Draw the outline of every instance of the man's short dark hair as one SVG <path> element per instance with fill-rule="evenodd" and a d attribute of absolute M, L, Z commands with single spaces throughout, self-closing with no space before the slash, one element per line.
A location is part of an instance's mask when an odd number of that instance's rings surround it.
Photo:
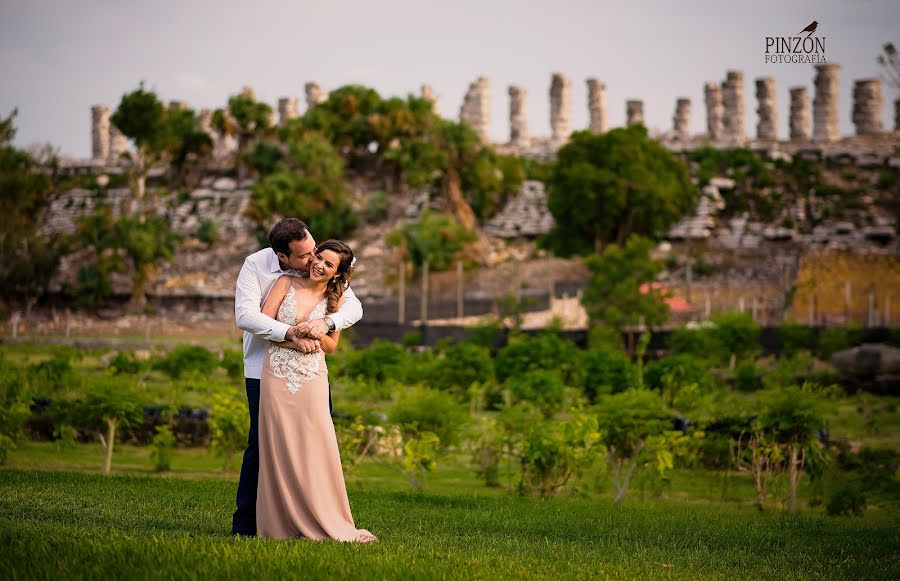
<path fill-rule="evenodd" d="M 270 231 L 268 236 L 269 244 L 276 253 L 282 253 L 290 257 L 290 243 L 296 240 L 304 240 L 309 236 L 308 227 L 303 221 L 296 218 L 285 218 L 278 222 Z"/>

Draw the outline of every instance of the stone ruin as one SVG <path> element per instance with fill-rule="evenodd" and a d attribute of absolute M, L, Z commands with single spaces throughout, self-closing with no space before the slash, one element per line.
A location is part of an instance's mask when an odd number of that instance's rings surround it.
<path fill-rule="evenodd" d="M 723 132 L 723 121 L 724 109 L 721 89 L 718 83 L 714 82 L 707 82 L 704 87 L 704 96 L 707 114 L 706 117 L 707 137 L 710 141 L 717 142 L 722 138 Z"/>
<path fill-rule="evenodd" d="M 626 126 L 631 126 L 645 123 L 643 109 L 643 101 L 639 100 L 626 100 Z"/>
<path fill-rule="evenodd" d="M 837 140 L 839 136 L 838 127 L 838 96 L 839 88 L 838 73 L 840 66 L 835 64 L 816 65 L 816 74 L 814 82 L 815 90 L 815 97 L 813 101 L 813 140 L 829 142 Z"/>
<path fill-rule="evenodd" d="M 777 141 L 776 118 L 776 87 L 774 78 L 770 77 L 756 79 L 756 96 L 758 103 L 757 112 L 758 116 L 757 131 L 757 139 L 765 141 Z"/>
<path fill-rule="evenodd" d="M 510 145 L 514 147 L 527 148 L 530 144 L 527 119 L 526 106 L 527 91 L 523 88 L 516 86 L 510 86 L 508 90 L 510 99 Z"/>
<path fill-rule="evenodd" d="M 460 122 L 469 126 L 475 131 L 483 142 L 489 143 L 490 105 L 491 92 L 489 80 L 485 77 L 480 77 L 469 86 L 460 109 L 459 118 Z"/>
<path fill-rule="evenodd" d="M 317 83 L 311 82 L 305 83 L 305 94 L 307 106 L 307 110 L 311 109 L 317 105 L 327 100 L 327 95 L 321 87 Z"/>
<path fill-rule="evenodd" d="M 568 139 L 570 131 L 571 96 L 571 82 L 559 73 L 554 73 L 552 77 L 550 92 L 550 110 L 551 142 L 554 144 L 564 144 Z"/>
<path fill-rule="evenodd" d="M 722 102 L 723 106 L 722 129 L 722 138 L 729 145 L 740 145 L 744 143 L 746 138 L 744 127 L 744 82 L 743 73 L 739 71 L 727 71 L 726 80 L 722 83 Z"/>
<path fill-rule="evenodd" d="M 690 98 L 678 98 L 676 102 L 676 107 L 673 119 L 673 139 L 683 141 L 690 139 L 690 125 L 691 103 Z"/>
<path fill-rule="evenodd" d="M 546 234 L 553 228 L 555 222 L 547 206 L 547 197 L 544 184 L 538 181 L 525 180 L 522 184 L 520 190 L 506 205 L 500 212 L 488 221 L 483 229 L 489 235 L 503 238 L 534 237 Z"/>
<path fill-rule="evenodd" d="M 810 128 L 809 103 L 809 98 L 805 87 L 795 87 L 790 89 L 790 112 L 789 137 L 791 141 L 804 141 L 809 139 Z"/>
<path fill-rule="evenodd" d="M 876 79 L 865 79 L 854 82 L 852 121 L 855 127 L 857 135 L 876 135 L 883 132 L 883 125 L 881 117 L 881 112 L 884 100 L 880 81 Z"/>
<path fill-rule="evenodd" d="M 432 106 L 432 110 L 435 114 L 439 114 L 438 104 L 438 100 L 431 86 L 427 84 L 423 84 L 420 89 L 420 97 L 431 103 Z"/>
<path fill-rule="evenodd" d="M 773 151 L 775 155 L 794 154 L 837 157 L 848 156 L 866 163 L 900 165 L 900 159 L 893 153 L 900 131 L 900 99 L 894 102 L 894 134 L 887 132 L 882 121 L 884 98 L 881 80 L 861 79 L 854 82 L 852 118 L 856 136 L 842 139 L 838 132 L 839 64 L 816 65 L 813 82 L 814 94 L 811 106 L 807 87 L 790 87 L 787 141 L 779 141 L 776 109 L 777 95 L 775 78 L 769 77 L 755 78 L 755 89 L 757 121 L 755 138 L 750 142 L 744 129 L 744 76 L 741 71 L 729 70 L 723 82 L 710 81 L 704 84 L 705 134 L 690 134 L 691 101 L 683 96 L 676 100 L 671 131 L 662 135 L 663 142 L 672 148 L 682 150 L 709 143 L 718 147 L 752 146 Z M 495 145 L 505 153 L 521 154 L 551 160 L 555 151 L 566 142 L 571 130 L 571 81 L 559 73 L 553 73 L 549 92 L 551 134 L 548 138 L 530 134 L 526 108 L 528 94 L 524 86 L 509 86 L 509 142 Z M 127 139 L 110 123 L 110 108 L 104 104 L 91 107 L 92 165 L 115 165 L 128 148 Z M 459 121 L 470 126 L 486 144 L 490 142 L 491 100 L 490 80 L 480 77 L 469 86 L 459 111 Z M 586 80 L 590 132 L 603 133 L 609 129 L 605 85 L 595 77 Z M 236 152 L 236 139 L 228 134 L 221 135 L 212 127 L 212 112 L 205 109 L 198 113 L 200 127 L 214 139 L 214 159 L 229 159 Z M 299 115 L 297 97 L 281 97 L 277 104 L 278 123 L 282 125 Z M 626 103 L 626 125 L 646 124 L 643 100 L 629 99 Z M 326 100 L 328 95 L 317 83 L 309 82 L 304 86 L 307 110 Z M 421 86 L 421 97 L 431 102 L 437 113 L 437 98 L 428 84 Z M 253 89 L 245 86 L 241 93 L 256 98 Z M 174 100 L 169 107 L 182 108 L 187 104 Z"/>
<path fill-rule="evenodd" d="M 608 128 L 606 98 L 605 94 L 606 88 L 604 84 L 594 78 L 590 78 L 586 82 L 588 89 L 588 106 L 590 119 L 589 126 L 589 130 L 595 133 L 602 133 L 606 132 Z"/>
<path fill-rule="evenodd" d="M 298 106 L 298 101 L 296 97 L 283 97 L 278 99 L 278 108 L 279 126 L 284 126 L 289 120 L 299 117 Z"/>

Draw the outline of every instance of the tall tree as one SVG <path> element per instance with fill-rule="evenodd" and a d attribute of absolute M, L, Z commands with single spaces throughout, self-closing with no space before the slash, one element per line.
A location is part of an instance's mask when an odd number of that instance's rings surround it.
<path fill-rule="evenodd" d="M 27 312 L 46 291 L 63 255 L 69 246 L 67 237 L 59 235 L 48 235 L 37 232 L 43 216 L 53 196 L 53 174 L 55 170 L 55 159 L 50 159 L 47 165 L 41 165 L 26 152 L 15 148 L 10 144 L 16 133 L 14 121 L 17 113 L 15 109 L 9 116 L 0 119 L 0 296 L 24 298 Z"/>
<path fill-rule="evenodd" d="M 221 133 L 234 136 L 237 140 L 237 151 L 235 162 L 239 180 L 246 177 L 249 159 L 248 154 L 251 150 L 251 146 L 258 137 L 268 132 L 273 127 L 273 112 L 271 106 L 265 103 L 257 101 L 252 90 L 246 88 L 239 94 L 230 96 L 227 109 L 217 109 L 213 114 L 212 124 Z"/>
<path fill-rule="evenodd" d="M 665 292 L 653 283 L 665 266 L 650 256 L 652 241 L 633 235 L 622 247 L 613 244 L 606 247 L 601 255 L 593 255 L 585 259 L 585 264 L 591 274 L 582 298 L 582 302 L 593 325 L 602 323 L 620 330 L 628 330 L 628 351 L 633 349 L 633 328 L 640 323 L 653 327 L 663 324 L 668 318 L 668 306 L 665 301 Z"/>
<path fill-rule="evenodd" d="M 548 242 L 559 253 L 565 255 L 599 252 L 607 242 L 622 244 L 632 233 L 651 238 L 660 237 L 679 219 L 692 210 L 699 196 L 699 190 L 691 183 L 686 165 L 656 141 L 649 138 L 642 125 L 616 129 L 600 135 L 584 131 L 573 133 L 571 141 L 559 150 L 556 164 L 549 183 L 548 207 L 558 223 L 548 237 Z"/>

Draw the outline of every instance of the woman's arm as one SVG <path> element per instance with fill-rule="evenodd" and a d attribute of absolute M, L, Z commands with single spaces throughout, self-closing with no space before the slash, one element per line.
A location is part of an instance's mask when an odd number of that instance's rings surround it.
<path fill-rule="evenodd" d="M 324 335 L 319 339 L 323 351 L 327 354 L 333 353 L 336 350 L 341 332 L 339 327 L 335 332 Z M 338 310 L 342 306 L 345 300 L 345 296 L 342 296 L 338 303 Z"/>
<path fill-rule="evenodd" d="M 265 301 L 262 310 L 263 314 L 273 319 L 276 319 L 278 311 L 291 285 L 291 277 L 287 275 L 283 275 L 275 282 Z"/>
<path fill-rule="evenodd" d="M 276 281 L 267 297 L 261 313 L 276 320 L 278 311 L 291 285 L 291 276 L 285 274 Z M 303 339 L 297 342 L 291 341 L 273 342 L 278 346 L 302 351 L 307 353 L 316 351 L 320 346 L 317 341 L 313 342 L 311 340 Z"/>

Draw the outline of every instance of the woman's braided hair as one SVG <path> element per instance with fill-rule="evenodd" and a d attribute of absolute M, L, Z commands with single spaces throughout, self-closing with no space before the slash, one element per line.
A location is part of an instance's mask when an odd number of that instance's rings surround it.
<path fill-rule="evenodd" d="M 328 249 L 340 255 L 340 260 L 336 274 L 330 279 L 326 285 L 326 296 L 327 302 L 326 313 L 330 314 L 337 311 L 339 302 L 345 289 L 349 287 L 352 275 L 354 269 L 352 264 L 354 259 L 353 252 L 347 244 L 339 240 L 331 239 L 319 244 L 316 248 L 316 255 Z"/>

